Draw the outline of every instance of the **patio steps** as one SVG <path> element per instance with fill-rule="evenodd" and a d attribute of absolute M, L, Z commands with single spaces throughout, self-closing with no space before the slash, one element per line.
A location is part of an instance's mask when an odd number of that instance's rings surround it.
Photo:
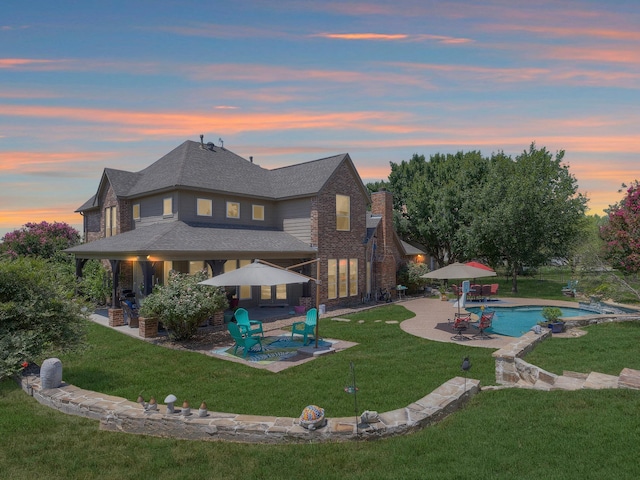
<path fill-rule="evenodd" d="M 587 374 L 575 372 L 566 371 L 560 376 L 545 376 L 544 379 L 538 379 L 533 385 L 529 384 L 529 388 L 548 391 L 555 390 L 605 389 L 626 388 L 640 389 L 640 371 L 625 368 L 619 376 L 610 375 L 597 372 L 592 372 Z"/>

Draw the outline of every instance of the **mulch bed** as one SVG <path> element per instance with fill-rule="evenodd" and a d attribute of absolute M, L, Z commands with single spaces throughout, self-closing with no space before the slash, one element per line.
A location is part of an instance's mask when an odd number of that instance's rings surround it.
<path fill-rule="evenodd" d="M 210 327 L 206 327 L 200 329 L 196 335 L 190 339 L 185 341 L 174 341 L 167 336 L 163 336 L 153 341 L 153 343 L 164 347 L 178 350 L 193 351 L 199 351 L 208 350 L 230 344 L 233 344 L 231 337 L 226 329 Z"/>

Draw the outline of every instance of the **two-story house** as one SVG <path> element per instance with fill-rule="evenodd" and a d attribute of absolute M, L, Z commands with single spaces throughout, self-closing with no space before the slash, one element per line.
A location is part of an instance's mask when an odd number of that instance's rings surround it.
<path fill-rule="evenodd" d="M 204 142 L 201 135 L 201 142 L 187 141 L 138 173 L 105 168 L 96 194 L 77 210 L 84 218 L 84 244 L 66 250 L 75 255 L 78 275 L 87 259 L 108 259 L 113 275 L 116 304 L 120 290 L 126 288 L 143 295 L 150 293 L 154 284 L 166 282 L 169 270 L 191 273 L 205 268 L 213 276 L 238 268 L 258 258 L 286 267 L 316 259 L 301 272 L 315 278 L 319 267 L 320 301 L 328 307 L 354 303 L 382 288 L 392 289 L 396 282 L 396 269 L 408 253 L 393 229 L 391 193 L 379 192 L 370 196 L 348 154 L 344 154 L 270 170 L 261 167 L 220 146 Z M 235 293 L 241 305 L 248 307 L 269 304 L 314 304 L 316 291 L 307 284 L 293 285 L 238 287 Z"/>

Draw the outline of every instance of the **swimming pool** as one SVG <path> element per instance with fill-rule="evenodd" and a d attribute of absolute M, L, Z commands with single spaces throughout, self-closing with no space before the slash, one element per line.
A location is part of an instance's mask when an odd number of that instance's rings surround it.
<path fill-rule="evenodd" d="M 542 313 L 543 306 L 519 306 L 515 307 L 502 307 L 490 308 L 491 311 L 495 311 L 491 329 L 487 330 L 488 333 L 494 333 L 512 337 L 519 337 L 528 331 L 539 322 L 544 320 Z M 562 312 L 562 318 L 583 316 L 588 315 L 596 315 L 599 313 L 594 311 L 579 308 L 563 307 L 559 307 Z M 480 307 L 467 307 L 466 310 L 479 316 L 481 311 Z"/>

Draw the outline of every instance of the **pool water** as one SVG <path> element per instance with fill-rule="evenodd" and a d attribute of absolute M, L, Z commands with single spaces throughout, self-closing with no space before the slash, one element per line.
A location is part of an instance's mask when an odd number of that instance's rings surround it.
<path fill-rule="evenodd" d="M 519 337 L 528 331 L 539 322 L 545 320 L 541 313 L 544 306 L 520 306 L 518 307 L 498 307 L 489 310 L 495 311 L 491 328 L 486 331 L 489 333 L 494 333 L 512 337 Z M 562 314 L 562 318 L 597 314 L 597 312 L 585 309 L 566 307 L 560 307 Z M 466 310 L 479 316 L 481 311 L 480 307 L 467 307 Z"/>

